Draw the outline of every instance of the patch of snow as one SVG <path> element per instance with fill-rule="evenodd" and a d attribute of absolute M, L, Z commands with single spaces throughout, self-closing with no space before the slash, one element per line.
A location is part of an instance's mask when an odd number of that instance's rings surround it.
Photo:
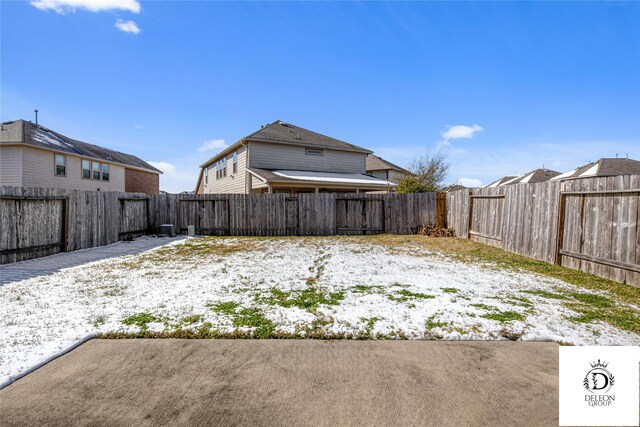
<path fill-rule="evenodd" d="M 70 145 L 66 143 L 59 138 L 51 132 L 41 129 L 37 129 L 34 135 L 33 134 L 33 139 L 43 144 L 56 146 L 64 148 L 70 148 Z"/>

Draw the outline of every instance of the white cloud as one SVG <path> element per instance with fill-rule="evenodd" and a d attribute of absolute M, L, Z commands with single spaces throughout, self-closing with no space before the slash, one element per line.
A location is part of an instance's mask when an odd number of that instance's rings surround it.
<path fill-rule="evenodd" d="M 158 162 L 148 161 L 149 164 L 160 170 L 166 174 L 173 174 L 175 173 L 177 169 L 176 168 L 173 164 L 165 162 Z"/>
<path fill-rule="evenodd" d="M 115 24 L 115 27 L 124 32 L 128 33 L 139 34 L 141 30 L 139 28 L 135 22 L 131 20 L 127 21 L 124 21 L 120 19 L 118 19 Z"/>
<path fill-rule="evenodd" d="M 60 14 L 64 14 L 70 12 L 74 12 L 78 9 L 82 9 L 93 12 L 97 12 L 115 10 L 122 10 L 134 13 L 139 13 L 141 8 L 140 3 L 136 0 L 31 0 L 30 4 L 35 7 L 42 10 L 52 10 Z"/>
<path fill-rule="evenodd" d="M 471 125 L 473 126 L 460 125 L 452 126 L 448 126 L 448 129 L 444 132 L 442 134 L 443 139 L 447 140 L 464 138 L 469 139 L 473 137 L 475 133 L 482 131 L 483 129 L 482 127 L 476 124 Z"/>
<path fill-rule="evenodd" d="M 470 178 L 461 178 L 459 179 L 458 180 L 458 184 L 467 187 L 478 187 L 482 186 L 482 181 L 478 179 Z"/>
<path fill-rule="evenodd" d="M 228 147 L 224 140 L 217 139 L 213 139 L 215 140 L 205 141 L 197 150 L 198 152 L 202 152 L 202 153 L 210 151 L 219 151 L 224 149 Z"/>

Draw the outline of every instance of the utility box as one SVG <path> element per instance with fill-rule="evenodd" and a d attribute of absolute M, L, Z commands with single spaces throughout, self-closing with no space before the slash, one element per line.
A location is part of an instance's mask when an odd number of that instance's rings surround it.
<path fill-rule="evenodd" d="M 195 231 L 195 225 L 188 225 L 188 236 L 191 237 L 195 237 L 196 232 Z"/>
<path fill-rule="evenodd" d="M 160 227 L 160 235 L 163 236 L 167 236 L 174 237 L 175 235 L 175 228 L 173 224 L 162 224 Z"/>

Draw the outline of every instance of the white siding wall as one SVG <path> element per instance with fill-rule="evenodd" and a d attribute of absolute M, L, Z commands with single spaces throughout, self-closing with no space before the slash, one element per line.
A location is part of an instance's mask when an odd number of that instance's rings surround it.
<path fill-rule="evenodd" d="M 365 173 L 365 154 L 351 152 L 323 149 L 323 156 L 305 155 L 305 147 L 299 146 L 285 145 L 255 142 L 250 142 L 250 167 L 269 169 L 300 170 L 309 171 L 334 172 L 341 173 Z"/>
<path fill-rule="evenodd" d="M 22 147 L 18 146 L 0 146 L 0 185 L 5 186 L 15 186 L 19 187 L 22 186 Z"/>
<path fill-rule="evenodd" d="M 209 165 L 208 178 L 205 182 L 204 189 L 204 194 L 225 193 L 245 193 L 246 165 L 247 151 L 245 147 L 241 147 L 237 150 L 238 154 L 238 164 L 237 173 L 233 174 L 233 157 L 231 152 L 227 156 L 227 176 L 216 180 L 215 163 Z"/>
<path fill-rule="evenodd" d="M 54 168 L 54 153 L 49 151 L 23 147 L 23 179 L 22 186 L 29 187 L 62 188 L 84 190 L 118 191 L 125 192 L 125 168 L 122 166 L 110 164 L 110 180 L 106 181 L 89 179 L 82 179 L 81 158 L 67 154 L 66 176 L 56 176 Z"/>

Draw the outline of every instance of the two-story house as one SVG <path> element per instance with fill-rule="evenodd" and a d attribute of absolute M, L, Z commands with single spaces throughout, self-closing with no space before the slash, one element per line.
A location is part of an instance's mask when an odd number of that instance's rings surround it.
<path fill-rule="evenodd" d="M 368 154 L 366 157 L 366 173 L 371 176 L 378 178 L 397 184 L 402 177 L 411 174 L 411 172 L 373 154 Z"/>
<path fill-rule="evenodd" d="M 5 186 L 48 188 L 58 188 L 80 190 L 131 192 L 140 192 L 150 194 L 159 194 L 159 176 L 162 172 L 134 155 L 128 154 L 72 139 L 42 126 L 25 120 L 8 121 L 0 124 L 0 185 Z"/>
<path fill-rule="evenodd" d="M 314 192 L 351 192 L 392 191 L 395 187 L 395 183 L 366 174 L 366 157 L 372 151 L 281 121 L 276 121 L 241 139 L 206 162 L 202 165 L 196 188 L 197 194 L 226 193 L 268 193 L 279 192 L 292 194 Z"/>

